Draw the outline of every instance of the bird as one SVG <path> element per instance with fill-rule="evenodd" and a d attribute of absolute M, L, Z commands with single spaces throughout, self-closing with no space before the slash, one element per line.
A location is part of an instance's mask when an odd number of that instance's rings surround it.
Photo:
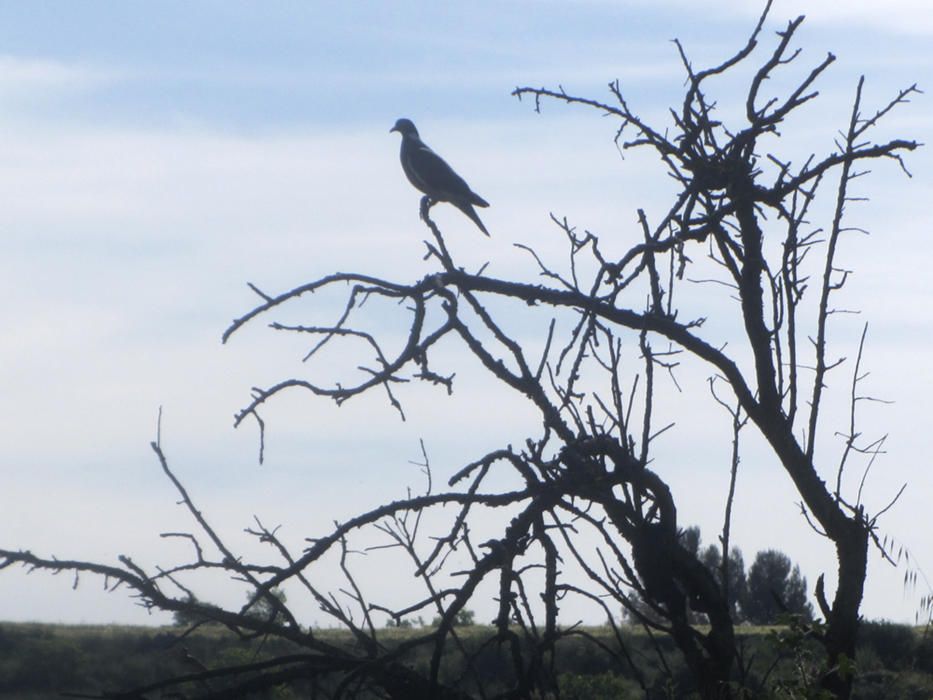
<path fill-rule="evenodd" d="M 406 176 L 413 186 L 422 192 L 433 202 L 448 202 L 457 208 L 473 221 L 486 236 L 490 235 L 475 210 L 473 206 L 488 207 L 488 202 L 474 192 L 464 180 L 441 157 L 436 154 L 422 141 L 414 124 L 410 119 L 400 117 L 390 131 L 400 133 L 401 137 L 400 160 Z"/>

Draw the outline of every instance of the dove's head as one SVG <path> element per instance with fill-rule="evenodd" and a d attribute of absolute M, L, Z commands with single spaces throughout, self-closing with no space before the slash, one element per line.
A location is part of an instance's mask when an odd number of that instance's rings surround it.
<path fill-rule="evenodd" d="M 399 132 L 403 137 L 410 136 L 415 138 L 419 137 L 418 132 L 412 121 L 406 118 L 399 118 L 389 132 Z"/>

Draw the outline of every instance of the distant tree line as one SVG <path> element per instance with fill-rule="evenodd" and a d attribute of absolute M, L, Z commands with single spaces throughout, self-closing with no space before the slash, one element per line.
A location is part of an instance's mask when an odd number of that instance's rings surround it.
<path fill-rule="evenodd" d="M 814 620 L 814 610 L 807 598 L 807 580 L 787 555 L 775 548 L 758 551 L 753 562 L 746 572 L 742 551 L 736 546 L 731 547 L 728 560 L 724 565 L 721 547 L 711 543 L 701 550 L 701 535 L 699 527 L 694 526 L 681 531 L 680 538 L 685 549 L 701 561 L 726 593 L 731 616 L 735 624 L 746 623 L 760 625 L 776 624 L 789 615 L 794 615 L 807 622 Z M 635 623 L 643 616 L 653 619 L 659 614 L 641 598 L 631 599 L 631 609 L 626 611 L 626 617 Z M 694 624 L 704 624 L 706 616 L 702 613 L 691 611 L 690 616 Z"/>

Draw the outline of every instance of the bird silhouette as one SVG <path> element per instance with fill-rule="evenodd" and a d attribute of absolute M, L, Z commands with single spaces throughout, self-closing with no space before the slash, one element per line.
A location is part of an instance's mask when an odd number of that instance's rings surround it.
<path fill-rule="evenodd" d="M 401 133 L 400 161 L 409 182 L 434 202 L 444 201 L 452 204 L 472 220 L 485 235 L 490 235 L 475 210 L 473 206 L 488 207 L 488 202 L 471 190 L 469 186 L 441 157 L 436 154 L 422 141 L 416 128 L 411 120 L 400 117 L 390 131 Z"/>

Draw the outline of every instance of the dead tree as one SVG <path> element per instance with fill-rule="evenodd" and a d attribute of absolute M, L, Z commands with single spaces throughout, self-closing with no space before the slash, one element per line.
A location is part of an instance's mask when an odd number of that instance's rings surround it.
<path fill-rule="evenodd" d="M 385 391 L 391 406 L 402 412 L 404 383 L 417 380 L 436 385 L 441 394 L 457 388 L 439 341 L 464 346 L 503 387 L 524 397 L 540 414 L 542 430 L 520 449 L 505 447 L 477 457 L 449 478 L 447 491 L 426 490 L 351 518 L 297 553 L 259 521 L 249 531 L 279 554 L 278 565 L 244 562 L 212 527 L 171 471 L 158 440 L 152 448 L 198 524 L 195 532 L 166 534 L 191 540 L 193 560 L 151 572 L 124 557 L 122 567 L 40 558 L 26 551 L 0 550 L 0 565 L 95 574 L 134 591 L 144 605 L 221 623 L 244 636 L 277 635 L 304 649 L 294 657 L 208 672 L 229 684 L 222 697 L 295 679 L 331 679 L 334 697 L 369 691 L 389 698 L 544 696 L 557 688 L 553 662 L 559 639 L 583 632 L 558 625 L 558 611 L 566 596 L 580 596 L 602 607 L 613 629 L 620 604 L 640 615 L 630 596 L 637 594 L 656 614 L 642 620 L 653 632 L 669 634 L 683 655 L 692 680 L 679 691 L 709 698 L 729 697 L 750 680 L 738 660 L 727 590 L 731 512 L 742 428 L 758 429 L 800 495 L 803 514 L 835 546 L 838 584 L 830 597 L 821 578 L 815 593 L 826 625 L 815 632 L 827 653 L 820 684 L 838 697 L 848 697 L 869 545 L 886 554 L 875 532 L 883 507 L 869 513 L 859 494 L 842 493 L 842 472 L 854 455 L 877 452 L 877 444 L 862 444 L 855 423 L 859 369 L 853 374 L 852 423 L 837 462 L 816 453 L 827 374 L 843 365 L 829 354 L 829 322 L 848 273 L 837 266 L 836 252 L 850 226 L 843 220 L 853 182 L 873 160 L 895 161 L 919 144 L 904 139 L 874 144 L 868 135 L 880 120 L 917 90 L 907 87 L 878 110 L 865 110 L 860 80 L 849 120 L 833 152 L 797 163 L 782 155 L 780 130 L 788 116 L 817 99 L 815 84 L 835 59 L 829 54 L 785 95 L 763 98 L 764 83 L 800 57 L 790 46 L 803 18 L 788 23 L 750 75 L 740 120 L 727 125 L 708 96 L 719 78 L 749 64 L 756 55 L 767 9 L 743 48 L 715 67 L 696 71 L 677 42 L 687 77 L 685 97 L 665 127 L 648 124 L 628 103 L 618 82 L 610 83 L 608 102 L 575 96 L 561 90 L 521 87 L 512 94 L 532 100 L 537 111 L 547 99 L 585 107 L 615 120 L 617 146 L 652 150 L 679 190 L 664 213 L 639 210 L 631 247 L 620 256 L 609 256 L 599 238 L 553 216 L 570 254 L 559 266 L 526 248 L 541 277 L 534 284 L 465 270 L 457 262 L 423 200 L 428 270 L 422 279 L 407 282 L 351 273 L 330 275 L 275 296 L 256 290 L 262 302 L 227 329 L 226 342 L 237 330 L 317 291 L 346 289 L 345 305 L 335 321 L 305 325 L 271 324 L 273 329 L 309 338 L 309 356 L 336 343 L 363 343 L 374 357 L 360 380 L 291 378 L 255 392 L 235 422 L 255 420 L 263 431 L 262 408 L 282 392 L 300 390 L 341 403 L 370 390 Z M 652 463 L 651 446 L 671 425 L 659 425 L 652 405 L 659 378 L 681 360 L 692 356 L 708 368 L 713 399 L 726 407 L 733 430 L 732 483 L 724 512 L 722 576 L 715 576 L 680 542 L 677 508 L 661 464 Z M 401 609 L 373 599 L 353 571 L 352 540 L 362 528 L 376 528 L 409 559 L 423 592 Z M 738 298 L 740 345 L 702 338 L 703 318 L 683 319 L 675 301 L 700 258 L 716 266 L 719 284 L 690 289 Z M 355 645 L 338 645 L 306 629 L 273 591 L 288 583 L 300 588 L 352 635 Z M 234 577 L 252 590 L 250 602 L 237 611 L 199 603 L 185 583 L 188 574 L 207 571 Z M 495 581 L 498 611 L 488 639 L 477 650 L 462 639 L 453 623 L 487 580 Z M 360 320 L 363 305 L 389 303 L 409 312 L 404 344 L 395 352 Z M 379 613 L 396 619 L 421 612 L 439 615 L 440 624 L 395 645 L 386 643 L 374 619 Z M 506 690 L 489 691 L 475 663 L 492 647 L 505 654 L 511 668 Z M 508 329 L 516 310 L 550 319 L 537 346 Z M 498 537 L 477 544 L 470 525 L 482 509 L 509 514 Z M 334 553 L 347 583 L 341 595 L 317 588 L 314 572 Z M 836 205 L 825 227 L 810 222 L 813 205 L 829 186 Z M 149 688 L 101 697 L 142 697 L 149 691 L 183 687 L 208 675 L 194 674 Z M 603 648 L 651 691 L 620 636 L 618 649 Z M 494 469 L 512 472 L 522 485 L 511 492 L 485 488 Z M 453 506 L 446 530 L 425 533 L 424 514 Z M 441 674 L 441 660 L 456 652 L 462 660 L 457 676 Z M 416 652 L 428 655 L 427 673 L 416 673 L 406 664 Z M 603 542 L 595 554 L 579 546 L 585 530 Z M 466 552 L 470 567 L 450 572 L 450 557 Z M 260 600 L 272 613 L 267 620 L 248 613 Z M 694 626 L 690 612 L 706 614 L 709 629 Z M 571 565 L 584 575 L 582 582 L 565 575 Z"/>

